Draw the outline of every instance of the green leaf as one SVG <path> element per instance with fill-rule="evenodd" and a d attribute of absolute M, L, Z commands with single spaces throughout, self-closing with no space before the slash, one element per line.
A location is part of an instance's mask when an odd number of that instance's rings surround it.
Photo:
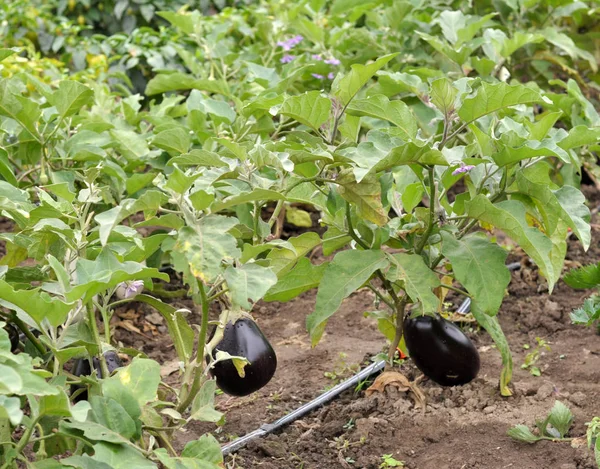
<path fill-rule="evenodd" d="M 42 397 L 39 402 L 39 411 L 40 415 L 70 417 L 71 415 L 69 399 L 63 389 L 57 386 L 58 391 L 56 394 Z"/>
<path fill-rule="evenodd" d="M 524 425 L 517 425 L 511 429 L 507 432 L 508 436 L 509 436 L 516 440 L 528 443 L 534 443 L 540 440 L 540 438 L 534 435 L 528 427 Z"/>
<path fill-rule="evenodd" d="M 40 113 L 40 108 L 36 102 L 25 98 L 16 94 L 12 88 L 8 79 L 4 79 L 0 81 L 0 114 L 12 118 L 30 133 L 37 142 L 41 142 L 37 129 L 36 124 L 39 119 Z"/>
<path fill-rule="evenodd" d="M 284 274 L 274 286 L 270 288 L 264 298 L 265 301 L 269 302 L 273 301 L 286 302 L 313 288 L 317 288 L 321 281 L 327 264 L 313 265 L 308 258 L 305 257 L 300 259 L 296 265 L 291 270 Z"/>
<path fill-rule="evenodd" d="M 407 293 L 413 302 L 420 302 L 424 311 L 429 313 L 437 311 L 439 307 L 439 298 L 431 291 L 438 286 L 440 282 L 438 277 L 425 263 L 421 255 L 400 253 L 388 256 L 391 261 L 391 265 L 389 271 L 385 274 L 386 278 L 392 282 L 402 282 Z"/>
<path fill-rule="evenodd" d="M 572 269 L 564 275 L 563 280 L 570 287 L 576 289 L 589 289 L 594 288 L 600 285 L 600 263 L 580 267 L 575 269 Z"/>
<path fill-rule="evenodd" d="M 64 80 L 59 83 L 58 90 L 53 94 L 51 100 L 62 118 L 70 116 L 80 111 L 84 107 L 92 104 L 94 99 L 94 91 L 88 87 L 76 81 Z"/>
<path fill-rule="evenodd" d="M 396 125 L 401 132 L 400 137 L 406 140 L 411 140 L 416 137 L 417 129 L 417 122 L 409 108 L 403 101 L 399 100 L 390 101 L 385 95 L 377 94 L 368 97 L 364 99 L 354 99 L 348 106 L 346 111 L 349 115 L 358 116 L 367 116 L 388 121 Z"/>
<path fill-rule="evenodd" d="M 186 226 L 180 230 L 175 250 L 185 255 L 193 275 L 205 282 L 212 282 L 223 270 L 222 262 L 239 258 L 241 254 L 236 240 L 228 231 L 238 224 L 238 219 L 216 215 L 210 215 L 201 219 L 198 223 L 196 229 Z"/>
<path fill-rule="evenodd" d="M 567 434 L 573 422 L 574 416 L 573 414 L 567 406 L 561 402 L 557 400 L 554 405 L 550 413 L 549 418 L 549 422 L 559 433 L 562 439 Z"/>
<path fill-rule="evenodd" d="M 182 451 L 181 456 L 187 458 L 191 458 L 203 461 L 207 461 L 215 464 L 219 464 L 223 462 L 223 457 L 219 443 L 211 434 L 204 434 L 197 440 L 188 442 Z"/>
<path fill-rule="evenodd" d="M 227 83 L 221 80 L 212 80 L 198 79 L 191 75 L 178 72 L 169 74 L 161 73 L 152 78 L 147 84 L 145 92 L 147 96 L 150 96 L 171 91 L 180 91 L 194 89 L 229 96 L 229 92 Z"/>
<path fill-rule="evenodd" d="M 374 175 L 365 177 L 359 184 L 355 179 L 354 174 L 348 171 L 342 171 L 336 180 L 339 186 L 339 193 L 344 199 L 355 206 L 359 216 L 379 226 L 384 226 L 387 222 L 388 218 L 381 201 L 381 185 Z"/>
<path fill-rule="evenodd" d="M 271 269 L 280 277 L 290 270 L 298 260 L 307 254 L 308 252 L 321 243 L 319 235 L 313 232 L 307 232 L 295 237 L 288 239 L 289 245 L 282 246 L 281 249 L 273 249 L 267 256 L 270 262 Z"/>
<path fill-rule="evenodd" d="M 129 261 L 120 262 L 109 248 L 104 248 L 95 260 L 91 261 L 83 258 L 78 259 L 76 268 L 77 284 L 69 291 L 64 295 L 68 301 L 74 302 L 80 299 L 85 303 L 91 299 L 97 294 L 112 288 L 125 281 L 132 280 L 140 280 L 152 278 L 161 279 L 168 282 L 169 276 L 153 268 L 147 268 L 141 263 Z"/>
<path fill-rule="evenodd" d="M 584 250 L 588 249 L 591 242 L 590 211 L 586 204 L 586 198 L 579 190 L 571 186 L 566 185 L 555 191 L 552 191 L 547 184 L 538 184 L 531 181 L 521 172 L 517 172 L 517 181 L 520 191 L 534 198 L 538 209 L 544 218 L 544 223 L 549 234 L 553 234 L 557 226 L 558 219 L 563 220 L 573 231 L 582 243 Z"/>
<path fill-rule="evenodd" d="M 532 258 L 548 281 L 549 290 L 552 291 L 553 287 L 560 277 L 560 271 L 555 271 L 551 257 L 552 241 L 537 229 L 529 226 L 526 219 L 526 209 L 522 203 L 514 200 L 510 200 L 493 204 L 483 195 L 479 195 L 465 204 L 469 216 L 494 226 L 502 230 L 515 241 Z"/>
<path fill-rule="evenodd" d="M 285 195 L 279 192 L 273 190 L 258 188 L 252 189 L 252 191 L 235 195 L 214 203 L 211 208 L 211 212 L 215 213 L 234 206 L 250 202 L 261 201 L 266 201 L 285 200 Z"/>
<path fill-rule="evenodd" d="M 172 156 L 177 156 L 188 152 L 191 142 L 191 138 L 190 133 L 183 128 L 179 127 L 175 127 L 163 131 L 157 134 L 152 141 L 153 145 L 168 152 Z"/>
<path fill-rule="evenodd" d="M 101 442 L 93 445 L 94 455 L 92 459 L 106 464 L 113 469 L 157 469 L 157 465 L 148 460 L 137 450 L 129 446 L 119 445 L 115 445 Z"/>
<path fill-rule="evenodd" d="M 383 251 L 378 250 L 366 251 L 349 250 L 339 252 L 325 270 L 318 292 L 314 312 L 307 317 L 306 324 L 311 337 L 312 345 L 315 346 L 320 340 L 323 334 L 327 320 L 339 309 L 343 300 L 363 285 L 377 270 L 386 268 L 390 263 Z"/>
<path fill-rule="evenodd" d="M 472 296 L 474 301 L 483 312 L 489 315 L 495 315 L 501 306 L 506 289 L 511 279 L 511 275 L 505 264 L 507 252 L 495 243 L 491 243 L 486 237 L 476 234 L 467 236 L 458 241 L 451 233 L 442 231 L 442 252 L 450 261 L 457 280 L 463 285 Z"/>
<path fill-rule="evenodd" d="M 24 414 L 21 408 L 21 400 L 17 397 L 9 397 L 5 395 L 0 395 L 0 419 L 9 419 L 12 425 L 16 426 L 20 424 L 23 418 Z"/>
<path fill-rule="evenodd" d="M 320 128 L 329 118 L 331 107 L 331 101 L 321 95 L 320 91 L 310 91 L 301 95 L 289 97 L 284 102 L 279 113 L 286 115 L 318 132 Z"/>
<path fill-rule="evenodd" d="M 588 61 L 590 67 L 595 74 L 598 70 L 598 65 L 597 60 L 592 53 L 578 47 L 577 46 L 571 37 L 564 33 L 559 32 L 555 27 L 549 27 L 542 30 L 541 33 L 545 39 L 547 41 L 566 52 L 571 58 L 575 60 L 580 58 Z"/>
<path fill-rule="evenodd" d="M 455 103 L 458 91 L 447 78 L 441 78 L 432 82 L 431 86 L 430 97 L 431 102 L 441 111 L 443 115 L 448 117 L 455 109 Z"/>
<path fill-rule="evenodd" d="M 221 420 L 223 416 L 222 413 L 214 409 L 214 399 L 216 388 L 216 380 L 206 380 L 204 383 L 192 403 L 190 419 L 209 422 L 217 422 Z"/>
<path fill-rule="evenodd" d="M 61 325 L 66 319 L 73 306 L 58 299 L 51 296 L 38 288 L 30 290 L 14 290 L 12 286 L 3 280 L 0 280 L 0 299 L 23 310 L 26 313 L 39 325 L 45 318 L 54 327 Z"/>
<path fill-rule="evenodd" d="M 295 207 L 291 206 L 287 208 L 285 214 L 286 222 L 298 227 L 311 228 L 313 224 L 312 218 L 309 213 L 301 209 Z"/>
<path fill-rule="evenodd" d="M 501 395 L 507 397 L 513 395 L 508 386 L 512 379 L 513 363 L 512 356 L 508 342 L 498 320 L 497 316 L 491 316 L 483 312 L 479 309 L 477 304 L 472 304 L 471 312 L 477 321 L 488 333 L 494 342 L 502 357 L 502 368 L 499 383 L 499 387 Z"/>
<path fill-rule="evenodd" d="M 530 104 L 539 103 L 543 101 L 542 97 L 538 92 L 523 85 L 509 85 L 505 83 L 500 83 L 492 84 L 483 82 L 473 97 L 465 98 L 458 112 L 459 117 L 466 122 L 471 122 L 481 117 L 491 113 L 496 112 L 504 108 L 520 104 Z"/>
<path fill-rule="evenodd" d="M 160 382 L 160 365 L 154 360 L 135 357 L 128 367 L 121 368 L 117 371 L 116 375 L 106 379 L 118 381 L 136 397 L 140 406 L 156 399 L 158 386 Z"/>
<path fill-rule="evenodd" d="M 119 402 L 113 399 L 101 396 L 92 396 L 90 400 L 93 412 L 95 422 L 119 434 L 124 438 L 128 440 L 132 438 L 137 434 L 137 430 L 135 422 Z"/>
<path fill-rule="evenodd" d="M 249 300 L 256 302 L 260 300 L 271 287 L 277 283 L 277 277 L 270 268 L 264 267 L 254 263 L 249 263 L 238 267 L 228 266 L 224 273 L 224 277 L 230 292 L 233 304 L 247 310 L 251 309 L 252 304 Z"/>
<path fill-rule="evenodd" d="M 351 71 L 342 77 L 337 76 L 332 85 L 331 91 L 341 102 L 345 106 L 349 103 L 365 84 L 382 68 L 389 62 L 398 55 L 398 52 L 381 57 L 374 62 L 367 65 L 355 64 L 351 66 Z"/>

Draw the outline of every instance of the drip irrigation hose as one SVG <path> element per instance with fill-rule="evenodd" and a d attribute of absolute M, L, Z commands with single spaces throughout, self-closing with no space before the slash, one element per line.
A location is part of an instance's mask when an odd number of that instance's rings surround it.
<path fill-rule="evenodd" d="M 303 405 L 281 418 L 270 424 L 264 424 L 257 429 L 221 447 L 223 455 L 226 456 L 237 451 L 245 446 L 251 441 L 269 434 L 291 423 L 332 400 L 343 392 L 354 387 L 362 381 L 382 371 L 386 365 L 386 361 L 379 361 L 371 364 L 352 377 L 337 385 L 313 400 Z M 457 313 L 465 315 L 470 312 L 471 298 L 466 298 L 457 310 Z M 510 271 L 519 270 L 521 266 L 519 262 L 506 265 Z"/>

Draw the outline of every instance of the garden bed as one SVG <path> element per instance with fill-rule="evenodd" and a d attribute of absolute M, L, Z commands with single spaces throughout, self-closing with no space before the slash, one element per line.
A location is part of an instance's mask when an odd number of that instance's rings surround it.
<path fill-rule="evenodd" d="M 480 351 L 482 366 L 478 378 L 467 386 L 445 389 L 427 380 L 421 386 L 427 397 L 427 410 L 416 409 L 409 395 L 388 387 L 385 393 L 365 396 L 366 385 L 358 393 L 346 392 L 337 400 L 277 433 L 250 443 L 248 447 L 229 457 L 230 467 L 243 469 L 259 467 L 267 469 L 284 468 L 322 469 L 335 467 L 378 468 L 384 454 L 390 454 L 411 469 L 438 468 L 520 468 L 555 467 L 561 469 L 585 469 L 594 467 L 592 455 L 585 446 L 577 449 L 566 443 L 542 442 L 532 445 L 515 442 L 505 432 L 516 424 L 533 425 L 536 419 L 543 418 L 557 399 L 568 405 L 576 417 L 570 436 L 585 435 L 585 424 L 600 410 L 600 339 L 593 330 L 571 325 L 569 314 L 590 292 L 571 290 L 561 280 L 550 297 L 544 279 L 517 249 L 509 257 L 509 261 L 522 261 L 522 269 L 514 273 L 499 318 L 514 354 L 513 397 L 501 398 L 496 387 L 502 360 L 488 335 L 482 331 L 469 333 Z M 226 424 L 214 433 L 223 444 L 277 419 L 321 394 L 325 389 L 350 376 L 357 365 L 382 350 L 383 341 L 374 321 L 363 317 L 363 313 L 373 308 L 373 294 L 362 290 L 345 300 L 342 311 L 331 319 L 323 339 L 316 348 L 311 348 L 305 328 L 305 317 L 314 308 L 315 292 L 309 292 L 288 304 L 262 303 L 252 312 L 276 350 L 279 364 L 275 377 L 265 388 L 247 398 L 233 398 L 225 395 L 217 396 L 217 409 L 226 412 Z M 116 337 L 126 345 L 135 346 L 163 364 L 164 373 L 175 370 L 175 353 L 167 336 L 158 335 L 151 341 L 137 333 L 120 329 Z M 592 245 L 586 254 L 574 238 L 569 243 L 567 266 L 600 260 L 600 233 L 595 229 Z M 537 365 L 543 373 L 538 378 L 520 367 L 529 351 L 524 345 L 536 346 L 536 336 L 549 342 L 552 351 L 544 351 Z M 177 438 L 176 447 L 182 447 L 206 431 L 215 431 L 210 424 L 193 423 Z M 585 192 L 593 208 L 600 199 L 598 192 L 588 187 Z M 401 370 L 412 380 L 419 374 L 409 361 Z M 146 322 L 151 310 L 144 305 L 139 321 Z M 175 305 L 192 307 L 185 299 Z M 190 322 L 200 322 L 195 313 Z"/>

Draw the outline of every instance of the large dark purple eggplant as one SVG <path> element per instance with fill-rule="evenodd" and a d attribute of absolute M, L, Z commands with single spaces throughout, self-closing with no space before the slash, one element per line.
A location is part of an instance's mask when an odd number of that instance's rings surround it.
<path fill-rule="evenodd" d="M 216 363 L 210 371 L 211 375 L 216 379 L 217 386 L 225 393 L 234 396 L 245 396 L 257 391 L 266 385 L 274 375 L 277 365 L 277 357 L 272 347 L 258 326 L 251 318 L 240 318 L 234 323 L 228 322 L 223 332 L 223 339 L 214 347 L 213 356 L 219 351 L 226 352 L 233 356 L 245 357 L 250 363 L 244 367 L 245 374 L 243 378 L 239 376 L 238 372 L 231 360 L 226 360 Z"/>
<path fill-rule="evenodd" d="M 404 334 L 406 346 L 410 356 L 418 368 L 428 377 L 437 383 L 444 386 L 452 386 L 463 385 L 473 380 L 478 374 L 480 367 L 480 358 L 477 349 L 468 337 L 454 324 L 439 316 L 421 316 L 407 319 L 404 324 Z"/>
<path fill-rule="evenodd" d="M 115 370 L 123 366 L 121 359 L 115 351 L 108 351 L 103 354 L 110 374 Z M 88 359 L 77 359 L 73 368 L 73 374 L 76 376 L 89 376 L 92 374 L 90 364 Z M 96 356 L 92 360 L 96 375 L 99 379 L 103 378 L 100 361 Z M 87 390 L 86 389 L 74 398 L 74 402 L 78 402 L 82 400 L 87 400 L 88 396 Z M 72 394 L 83 386 L 73 385 L 71 388 L 71 394 Z"/>

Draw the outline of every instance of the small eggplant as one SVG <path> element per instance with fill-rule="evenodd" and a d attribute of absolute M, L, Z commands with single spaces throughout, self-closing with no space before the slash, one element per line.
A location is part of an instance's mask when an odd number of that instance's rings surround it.
<path fill-rule="evenodd" d="M 232 361 L 228 360 L 217 362 L 210 371 L 211 375 L 216 379 L 217 386 L 225 393 L 234 396 L 245 396 L 257 391 L 266 385 L 274 375 L 277 365 L 277 358 L 273 348 L 255 322 L 248 318 L 240 318 L 234 323 L 229 322 L 225 327 L 222 340 L 216 345 L 213 351 L 213 356 L 219 351 L 226 352 L 233 356 L 245 357 L 249 363 L 244 367 L 245 377 L 240 377 Z"/>
<path fill-rule="evenodd" d="M 13 325 L 9 323 L 5 323 L 4 328 L 6 331 L 8 333 L 11 345 L 11 352 L 14 353 L 17 351 L 19 344 L 19 334 L 17 330 Z"/>
<path fill-rule="evenodd" d="M 406 346 L 410 356 L 419 370 L 435 382 L 443 386 L 450 386 L 463 385 L 471 381 L 477 376 L 480 366 L 480 358 L 477 350 L 469 338 L 454 324 L 438 316 L 422 316 L 407 319 L 404 324 L 404 334 Z"/>
<path fill-rule="evenodd" d="M 111 373 L 118 368 L 123 366 L 122 362 L 117 353 L 113 351 L 108 351 L 103 354 L 105 359 L 109 373 Z M 88 359 L 77 359 L 73 368 L 73 374 L 76 376 L 89 376 L 92 374 L 89 361 Z M 103 378 L 99 357 L 94 357 L 92 361 L 96 374 L 99 379 Z M 86 389 L 74 398 L 74 402 L 78 402 L 82 400 L 87 400 L 88 396 Z M 71 394 L 72 394 L 83 386 L 73 385 L 71 388 Z"/>

